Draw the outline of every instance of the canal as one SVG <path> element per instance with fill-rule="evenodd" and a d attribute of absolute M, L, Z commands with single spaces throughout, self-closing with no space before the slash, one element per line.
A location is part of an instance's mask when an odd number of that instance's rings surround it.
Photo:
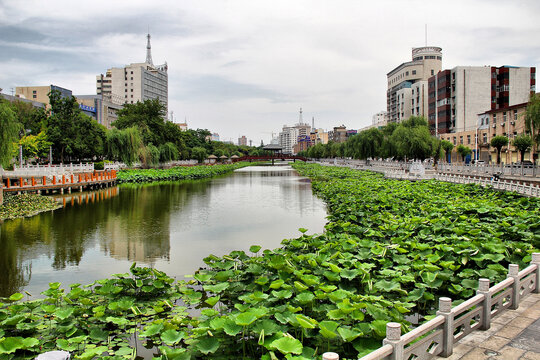
<path fill-rule="evenodd" d="M 0 225 L 0 296 L 7 296 L 15 292 L 27 291 L 34 296 L 47 289 L 49 282 L 61 282 L 65 288 L 72 283 L 87 284 L 115 273 L 127 272 L 132 263 L 155 267 L 178 279 L 182 279 L 204 265 L 202 259 L 210 254 L 223 255 L 233 250 L 248 250 L 252 244 L 271 249 L 278 247 L 282 239 L 300 236 L 298 228 L 307 228 L 309 234 L 323 232 L 326 214 L 324 203 L 312 194 L 309 180 L 299 176 L 290 166 L 256 166 L 241 169 L 229 175 L 205 180 L 177 182 L 167 182 L 138 185 L 127 184 L 91 193 L 76 193 L 57 199 L 65 204 L 63 208 L 28 218 L 7 221 Z"/>

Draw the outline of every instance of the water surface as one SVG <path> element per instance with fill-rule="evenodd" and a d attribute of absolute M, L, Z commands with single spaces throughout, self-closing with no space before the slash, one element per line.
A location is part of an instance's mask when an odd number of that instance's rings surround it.
<path fill-rule="evenodd" d="M 322 233 L 326 215 L 324 202 L 312 195 L 310 181 L 299 176 L 288 166 L 269 167 L 251 167 L 240 169 L 229 175 L 211 179 L 185 182 L 168 182 L 140 185 L 127 184 L 91 193 L 79 193 L 67 194 L 59 200 L 66 204 L 63 208 L 26 219 L 9 220 L 0 225 L 0 272 L 0 297 L 24 290 L 36 295 L 47 288 L 49 282 L 59 281 L 65 285 L 73 283 L 87 284 L 115 273 L 127 272 L 133 262 L 143 265 L 152 266 L 178 278 L 191 274 L 204 264 L 202 259 L 210 254 L 223 255 L 235 250 L 247 251 L 252 244 L 272 249 L 278 247 L 282 239 L 301 236 L 297 228 L 307 228 L 309 233 Z"/>

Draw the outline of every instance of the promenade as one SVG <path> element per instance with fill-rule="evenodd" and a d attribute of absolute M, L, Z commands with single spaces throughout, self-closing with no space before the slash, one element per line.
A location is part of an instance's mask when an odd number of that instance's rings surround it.
<path fill-rule="evenodd" d="M 477 331 L 472 333 L 465 337 L 456 344 L 450 357 L 444 358 L 437 355 L 436 359 L 460 360 L 540 360 L 540 294 L 530 294 L 520 303 L 520 307 L 515 310 L 509 310 L 493 320 L 490 329 L 483 331 Z"/>

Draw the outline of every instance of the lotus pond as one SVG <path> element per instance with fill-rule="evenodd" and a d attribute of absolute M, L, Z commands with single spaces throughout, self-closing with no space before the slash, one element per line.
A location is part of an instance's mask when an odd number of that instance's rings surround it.
<path fill-rule="evenodd" d="M 540 229 L 539 200 L 469 185 L 450 184 L 435 181 L 415 182 L 388 180 L 377 174 L 341 168 L 296 164 L 295 169 L 313 179 L 312 188 L 327 204 L 330 215 L 325 234 L 308 235 L 304 228 L 300 237 L 283 241 L 282 246 L 274 250 L 264 250 L 258 245 L 251 246 L 248 251 L 234 251 L 224 256 L 209 255 L 204 260 L 206 266 L 195 273 L 190 281 L 178 281 L 155 269 L 133 266 L 128 271 L 88 285 L 73 284 L 64 289 L 60 283 L 51 283 L 43 300 L 26 301 L 25 293 L 16 293 L 6 300 L 0 312 L 3 338 L 0 342 L 1 358 L 31 358 L 41 350 L 56 348 L 65 349 L 77 354 L 76 358 L 87 359 L 103 356 L 113 359 L 131 359 L 136 357 L 142 346 L 153 348 L 154 359 L 312 359 L 327 351 L 336 351 L 344 358 L 356 358 L 380 346 L 388 320 L 400 322 L 405 332 L 412 326 L 405 320 L 408 314 L 432 315 L 439 297 L 448 296 L 458 303 L 474 294 L 478 277 L 488 277 L 494 282 L 504 279 L 508 263 L 517 263 L 522 267 L 530 261 L 530 254 L 540 247 Z"/>

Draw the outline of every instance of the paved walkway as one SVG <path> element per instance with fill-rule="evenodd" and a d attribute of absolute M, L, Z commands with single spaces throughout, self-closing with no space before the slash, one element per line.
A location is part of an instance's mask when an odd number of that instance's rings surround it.
<path fill-rule="evenodd" d="M 508 310 L 497 317 L 492 321 L 491 328 L 485 331 L 476 331 L 466 336 L 454 346 L 454 351 L 453 355 L 445 359 L 456 360 L 533 360 L 540 360 L 540 294 L 530 294 L 520 302 L 520 307 L 516 310 Z M 441 356 L 436 359 L 444 359 Z"/>

